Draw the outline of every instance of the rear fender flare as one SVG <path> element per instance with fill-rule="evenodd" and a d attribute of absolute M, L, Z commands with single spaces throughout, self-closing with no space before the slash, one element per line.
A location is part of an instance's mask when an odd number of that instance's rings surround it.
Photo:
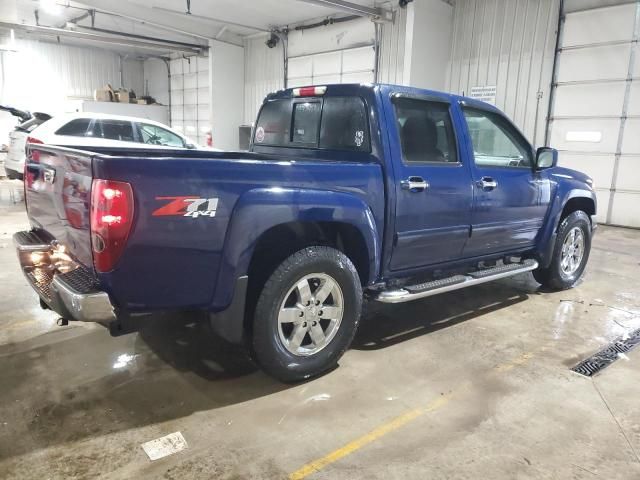
<path fill-rule="evenodd" d="M 363 279 L 363 283 L 371 283 L 377 278 L 380 264 L 380 244 L 379 233 L 371 210 L 363 201 L 353 194 L 334 191 L 277 187 L 253 189 L 242 195 L 234 207 L 225 240 L 221 265 L 211 309 L 215 311 L 225 309 L 232 299 L 234 284 L 236 279 L 247 274 L 253 252 L 261 235 L 272 227 L 291 222 L 336 222 L 349 224 L 357 228 L 362 235 L 368 249 L 369 267 L 369 278 Z"/>

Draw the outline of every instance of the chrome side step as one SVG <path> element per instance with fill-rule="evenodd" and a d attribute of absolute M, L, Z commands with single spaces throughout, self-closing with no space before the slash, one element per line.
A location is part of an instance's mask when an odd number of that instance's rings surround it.
<path fill-rule="evenodd" d="M 528 259 L 520 263 L 509 264 L 492 268 L 484 269 L 464 275 L 458 275 L 444 279 L 409 286 L 399 289 L 384 291 L 377 296 L 375 300 L 385 303 L 402 303 L 472 286 L 515 275 L 521 273 L 532 271 L 538 267 L 538 262 L 532 259 Z"/>

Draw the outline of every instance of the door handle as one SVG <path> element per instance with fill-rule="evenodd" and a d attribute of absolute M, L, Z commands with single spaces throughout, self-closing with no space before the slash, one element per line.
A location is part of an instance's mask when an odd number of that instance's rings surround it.
<path fill-rule="evenodd" d="M 492 190 L 496 188 L 497 188 L 498 184 L 493 178 L 489 177 L 482 177 L 481 179 L 476 182 L 477 186 L 480 188 L 487 190 Z"/>
<path fill-rule="evenodd" d="M 420 192 L 425 190 L 429 188 L 429 183 L 419 176 L 411 176 L 406 179 L 400 182 L 402 188 L 409 191 L 414 192 Z"/>

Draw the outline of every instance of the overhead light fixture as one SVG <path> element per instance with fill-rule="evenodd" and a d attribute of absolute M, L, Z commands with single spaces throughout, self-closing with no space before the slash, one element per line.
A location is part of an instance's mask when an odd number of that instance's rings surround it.
<path fill-rule="evenodd" d="M 40 0 L 39 3 L 42 10 L 46 13 L 52 15 L 62 15 L 62 7 L 57 4 L 57 0 Z"/>

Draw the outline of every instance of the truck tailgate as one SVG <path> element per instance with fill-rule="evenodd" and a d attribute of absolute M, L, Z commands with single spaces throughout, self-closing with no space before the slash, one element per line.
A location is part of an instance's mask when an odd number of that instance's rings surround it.
<path fill-rule="evenodd" d="M 30 144 L 31 153 L 27 156 L 26 165 L 25 190 L 27 209 L 32 226 L 52 237 L 67 248 L 68 253 L 80 263 L 88 267 L 92 266 L 90 226 L 90 199 L 92 179 L 92 153 L 58 147 Z"/>

